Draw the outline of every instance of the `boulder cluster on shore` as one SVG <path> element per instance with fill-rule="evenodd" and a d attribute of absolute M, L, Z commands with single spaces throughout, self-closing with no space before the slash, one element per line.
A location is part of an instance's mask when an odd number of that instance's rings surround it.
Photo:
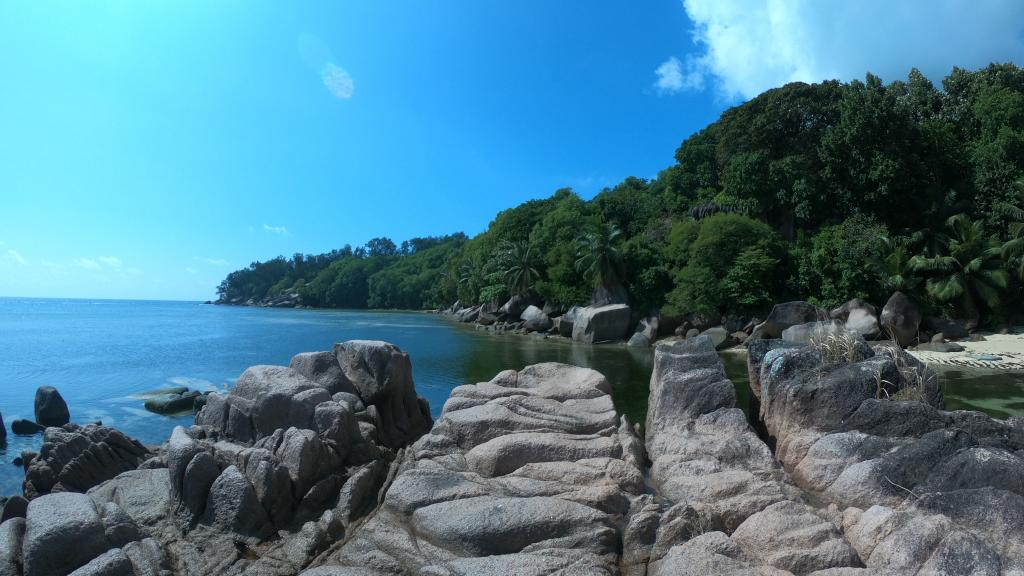
<path fill-rule="evenodd" d="M 102 425 L 47 427 L 41 453 L 27 463 L 26 492 L 4 504 L 0 526 L 0 576 L 222 574 L 330 576 L 379 575 L 758 575 L 1021 574 L 1024 569 L 1024 420 L 999 421 L 978 412 L 947 411 L 934 374 L 895 345 L 871 344 L 846 329 L 804 343 L 767 337 L 751 342 L 748 360 L 754 425 L 736 405 L 736 396 L 709 334 L 657 346 L 644 427 L 615 412 L 608 379 L 590 369 L 548 362 L 498 374 L 488 382 L 456 387 L 434 423 L 426 402 L 415 393 L 409 356 L 391 344 L 374 341 L 345 341 L 328 352 L 300 354 L 287 366 L 255 366 L 245 371 L 229 394 L 210 394 L 191 427 L 177 427 L 164 446 L 146 447 Z"/>
<path fill-rule="evenodd" d="M 846 332 L 871 340 L 885 340 L 898 343 L 902 347 L 916 346 L 920 351 L 955 352 L 964 350 L 953 341 L 971 336 L 959 322 L 942 318 L 925 317 L 917 305 L 903 293 L 896 291 L 880 310 L 862 299 L 855 298 L 830 311 L 803 301 L 786 302 L 775 305 L 765 319 L 721 316 L 715 314 L 697 313 L 676 317 L 668 317 L 657 314 L 646 316 L 638 315 L 625 303 L 604 303 L 562 309 L 550 303 L 539 304 L 527 296 L 514 296 L 504 303 L 494 302 L 464 307 L 459 301 L 440 313 L 463 323 L 475 323 L 478 329 L 501 333 L 535 334 L 547 337 L 562 337 L 589 344 L 625 341 L 628 346 L 646 348 L 665 340 L 708 336 L 718 350 L 748 344 L 756 340 L 773 338 L 802 343 L 831 334 Z"/>

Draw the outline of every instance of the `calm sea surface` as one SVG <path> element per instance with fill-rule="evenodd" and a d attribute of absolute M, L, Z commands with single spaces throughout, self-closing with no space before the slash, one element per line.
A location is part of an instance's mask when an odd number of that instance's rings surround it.
<path fill-rule="evenodd" d="M 425 313 L 271 309 L 210 306 L 187 302 L 104 301 L 0 298 L 0 411 L 7 427 L 17 418 L 33 419 L 34 391 L 40 384 L 57 386 L 68 403 L 73 423 L 101 420 L 148 444 L 163 443 L 175 425 L 191 425 L 192 417 L 169 418 L 145 412 L 139 393 L 179 385 L 201 390 L 227 390 L 246 367 L 258 364 L 287 365 L 294 353 L 330 349 L 334 343 L 352 339 L 378 339 L 394 343 L 411 354 L 417 391 L 428 400 L 436 418 L 452 387 L 488 380 L 503 369 L 518 369 L 537 362 L 557 361 L 598 369 L 612 382 L 615 405 L 635 422 L 645 417 L 652 352 L 615 345 L 594 347 L 514 335 L 496 336 Z M 1024 375 L 946 371 L 941 373 L 949 409 L 983 409 L 998 417 L 1024 414 Z M 38 450 L 42 436 L 21 437 L 8 434 L 7 446 L 0 446 L 0 495 L 19 493 L 23 472 L 10 462 L 25 449 Z M 737 385 L 739 405 L 745 407 L 748 396 L 744 355 L 723 353 L 727 372 Z"/>

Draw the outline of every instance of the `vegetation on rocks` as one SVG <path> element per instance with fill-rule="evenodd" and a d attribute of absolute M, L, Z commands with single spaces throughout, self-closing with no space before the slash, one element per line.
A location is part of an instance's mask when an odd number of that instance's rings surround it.
<path fill-rule="evenodd" d="M 675 154 L 676 162 L 652 179 L 630 177 L 586 201 L 568 188 L 499 213 L 483 234 L 414 239 L 398 245 L 386 238 L 316 256 L 302 255 L 257 263 L 229 275 L 217 290 L 225 303 L 257 303 L 284 294 L 298 294 L 305 305 L 358 308 L 441 308 L 459 300 L 465 307 L 529 293 L 562 309 L 611 292 L 622 292 L 637 312 L 763 314 L 773 302 L 800 299 L 830 308 L 854 297 L 881 303 L 896 289 L 916 300 L 927 312 L 991 323 L 1006 322 L 1024 301 L 1020 280 L 1024 265 L 1024 70 L 1012 64 L 994 64 L 977 71 L 955 68 L 938 88 L 915 69 L 906 80 L 885 84 L 871 74 L 864 81 L 787 84 L 726 111 L 718 120 L 685 140 Z"/>

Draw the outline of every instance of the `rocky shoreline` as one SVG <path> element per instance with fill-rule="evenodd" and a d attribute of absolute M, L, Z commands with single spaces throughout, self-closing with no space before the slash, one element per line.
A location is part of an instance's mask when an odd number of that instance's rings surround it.
<path fill-rule="evenodd" d="M 615 412 L 607 379 L 595 370 L 550 363 L 500 373 L 490 381 L 455 388 L 436 423 L 415 391 L 409 355 L 384 342 L 350 340 L 327 352 L 299 354 L 288 367 L 256 366 L 246 370 L 230 394 L 210 394 L 191 428 L 177 428 L 164 446 L 146 447 L 102 425 L 47 427 L 42 452 L 27 464 L 25 497 L 7 500 L 0 525 L 0 576 L 218 574 L 333 576 L 363 575 L 618 574 L 629 576 L 692 574 L 858 575 L 877 574 L 1018 574 L 1024 569 L 1024 419 L 999 421 L 977 412 L 946 412 L 934 373 L 896 346 L 874 345 L 844 331 L 823 343 L 760 339 L 750 345 L 748 367 L 761 435 L 736 406 L 735 386 L 727 379 L 713 339 L 706 335 L 656 346 L 647 419 L 642 427 Z"/>

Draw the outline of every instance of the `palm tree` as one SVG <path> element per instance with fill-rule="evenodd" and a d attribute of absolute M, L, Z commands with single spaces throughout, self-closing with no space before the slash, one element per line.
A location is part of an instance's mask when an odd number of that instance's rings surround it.
<path fill-rule="evenodd" d="M 577 240 L 578 244 L 576 266 L 577 270 L 598 284 L 605 284 L 618 280 L 618 266 L 620 259 L 620 253 L 615 244 L 621 235 L 621 231 L 613 224 L 605 224 L 596 226 L 580 235 Z"/>
<path fill-rule="evenodd" d="M 1010 263 L 1014 258 L 1019 258 L 1016 272 L 1019 278 L 1024 282 L 1024 209 L 1009 202 L 999 203 L 996 208 L 999 214 L 1011 221 L 1008 226 L 1010 238 L 1003 246 L 1001 251 L 1003 259 Z M 1019 197 L 1024 197 L 1024 179 L 1017 180 L 1016 187 Z"/>
<path fill-rule="evenodd" d="M 886 293 L 890 294 L 897 291 L 911 294 L 921 282 L 921 278 L 915 276 L 909 264 L 911 259 L 907 242 L 882 236 L 881 241 L 885 249 L 885 254 L 877 264 Z"/>
<path fill-rule="evenodd" d="M 503 274 L 512 296 L 527 294 L 533 287 L 535 282 L 541 277 L 537 268 L 532 248 L 527 242 L 512 243 L 507 241 L 500 247 Z"/>
<path fill-rule="evenodd" d="M 949 233 L 937 237 L 939 253 L 931 256 L 918 255 L 909 261 L 910 270 L 927 275 L 926 287 L 929 294 L 940 302 L 958 302 L 967 318 L 976 322 L 980 317 L 979 300 L 993 310 L 1000 304 L 1000 291 L 1006 289 L 1008 282 L 1008 274 L 1003 268 L 1000 245 L 997 240 L 986 235 L 981 222 L 972 222 L 964 213 L 947 218 L 946 227 Z"/>
<path fill-rule="evenodd" d="M 621 256 L 616 244 L 622 233 L 613 223 L 598 225 L 580 235 L 577 240 L 577 258 L 575 264 L 577 271 L 593 281 L 595 288 L 593 303 L 602 304 L 625 300 L 625 292 L 619 280 L 619 267 Z"/>

